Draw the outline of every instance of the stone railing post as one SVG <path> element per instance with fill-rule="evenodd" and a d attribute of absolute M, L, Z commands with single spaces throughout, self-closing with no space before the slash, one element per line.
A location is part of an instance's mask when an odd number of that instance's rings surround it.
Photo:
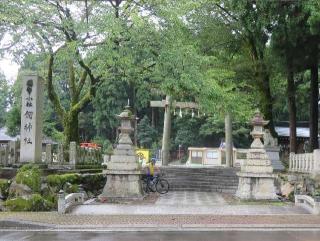
<path fill-rule="evenodd" d="M 65 194 L 63 190 L 60 190 L 58 194 L 58 213 L 60 214 L 64 214 L 66 210 L 66 207 Z"/>
<path fill-rule="evenodd" d="M 0 147 L 0 164 L 5 165 L 4 156 L 4 149 L 1 145 Z"/>
<path fill-rule="evenodd" d="M 64 153 L 63 146 L 62 144 L 58 144 L 57 156 L 57 160 L 59 164 L 62 164 L 64 161 Z"/>
<path fill-rule="evenodd" d="M 302 160 L 301 155 L 298 155 L 298 169 L 297 167 L 298 170 L 296 171 L 301 172 L 302 161 L 301 158 Z"/>
<path fill-rule="evenodd" d="M 293 157 L 294 153 L 290 153 L 289 156 L 289 171 L 293 171 L 293 165 L 294 155 Z"/>
<path fill-rule="evenodd" d="M 52 159 L 52 145 L 50 144 L 46 144 L 46 150 L 45 148 L 46 152 L 46 164 L 51 164 L 53 160 Z"/>
<path fill-rule="evenodd" d="M 9 144 L 9 155 L 8 162 L 9 164 L 13 164 L 17 162 L 18 160 L 17 156 L 18 156 L 17 150 L 18 148 L 18 142 L 16 141 L 10 141 Z"/>
<path fill-rule="evenodd" d="M 306 171 L 306 167 L 305 169 L 306 165 L 306 162 L 308 158 L 308 155 L 301 155 L 302 157 L 302 162 L 301 171 L 304 172 Z"/>
<path fill-rule="evenodd" d="M 74 167 L 76 166 L 77 158 L 77 143 L 75 142 L 70 142 L 69 153 L 69 164 Z"/>
<path fill-rule="evenodd" d="M 313 152 L 313 168 L 312 172 L 316 174 L 319 174 L 320 172 L 320 149 L 315 149 Z"/>
<path fill-rule="evenodd" d="M 9 154 L 10 150 L 10 149 L 8 145 L 7 144 L 4 148 L 4 157 L 3 155 L 4 159 L 4 166 L 8 166 L 10 164 L 9 159 L 10 154 L 9 156 L 10 152 Z"/>

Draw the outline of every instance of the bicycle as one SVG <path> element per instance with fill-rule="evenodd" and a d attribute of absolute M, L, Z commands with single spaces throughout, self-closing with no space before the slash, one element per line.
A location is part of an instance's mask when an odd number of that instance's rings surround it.
<path fill-rule="evenodd" d="M 146 193 L 153 192 L 157 192 L 161 194 L 166 194 L 169 190 L 169 184 L 167 180 L 163 178 L 158 174 L 154 176 L 146 175 L 142 176 L 143 188 L 143 189 Z"/>

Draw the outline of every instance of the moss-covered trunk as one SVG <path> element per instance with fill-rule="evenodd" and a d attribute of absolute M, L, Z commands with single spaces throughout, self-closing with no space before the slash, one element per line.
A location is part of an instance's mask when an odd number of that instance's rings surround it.
<path fill-rule="evenodd" d="M 79 143 L 79 129 L 78 112 L 69 112 L 65 115 L 63 123 L 64 133 L 64 145 L 65 147 L 69 147 L 70 142 L 73 141 Z"/>

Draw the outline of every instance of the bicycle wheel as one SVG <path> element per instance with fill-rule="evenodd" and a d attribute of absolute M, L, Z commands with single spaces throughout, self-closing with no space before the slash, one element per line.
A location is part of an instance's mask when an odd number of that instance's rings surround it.
<path fill-rule="evenodd" d="M 158 179 L 157 183 L 156 184 L 156 191 L 161 194 L 164 194 L 168 192 L 169 190 L 169 184 L 167 180 L 163 179 Z"/>
<path fill-rule="evenodd" d="M 147 187 L 149 191 L 154 192 L 156 192 L 156 180 L 154 179 L 149 179 L 147 183 Z"/>

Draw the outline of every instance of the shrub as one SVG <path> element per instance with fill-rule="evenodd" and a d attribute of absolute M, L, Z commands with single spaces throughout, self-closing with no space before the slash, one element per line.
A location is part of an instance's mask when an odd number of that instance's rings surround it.
<path fill-rule="evenodd" d="M 289 193 L 288 197 L 289 201 L 294 202 L 295 202 L 294 191 L 293 191 Z"/>
<path fill-rule="evenodd" d="M 11 182 L 10 180 L 6 179 L 0 179 L 0 192 L 1 196 L 5 199 L 7 199 L 9 193 L 9 189 Z"/>
<path fill-rule="evenodd" d="M 51 202 L 42 197 L 41 195 L 37 194 L 33 194 L 30 199 L 25 199 L 20 197 L 13 199 L 8 200 L 4 203 L 5 207 L 11 211 L 47 211 L 52 210 L 53 206 L 55 205 Z"/>
<path fill-rule="evenodd" d="M 48 185 L 56 191 L 63 189 L 63 188 L 66 183 L 75 184 L 79 184 L 80 179 L 80 175 L 76 173 L 70 173 L 68 174 L 58 174 L 48 175 L 47 177 L 47 181 Z"/>
<path fill-rule="evenodd" d="M 31 208 L 31 202 L 29 200 L 19 197 L 14 199 L 10 199 L 6 201 L 5 200 L 4 206 L 11 211 L 29 211 Z"/>
<path fill-rule="evenodd" d="M 30 210 L 28 211 L 47 211 L 52 210 L 52 209 L 54 205 L 53 203 L 47 200 L 40 195 L 39 194 L 35 194 L 33 195 L 32 195 L 31 199 L 27 200 L 31 203 Z"/>
<path fill-rule="evenodd" d="M 101 174 L 88 174 L 86 175 L 82 175 L 81 178 L 81 183 L 86 191 L 89 191 L 95 194 L 96 194 L 104 187 L 106 180 L 106 179 L 105 175 Z"/>
<path fill-rule="evenodd" d="M 27 165 L 23 165 L 18 171 L 16 177 L 16 182 L 20 184 L 24 184 L 30 187 L 33 192 L 40 192 L 41 186 L 41 171 L 39 167 L 35 165 L 29 164 L 25 164 Z"/>

